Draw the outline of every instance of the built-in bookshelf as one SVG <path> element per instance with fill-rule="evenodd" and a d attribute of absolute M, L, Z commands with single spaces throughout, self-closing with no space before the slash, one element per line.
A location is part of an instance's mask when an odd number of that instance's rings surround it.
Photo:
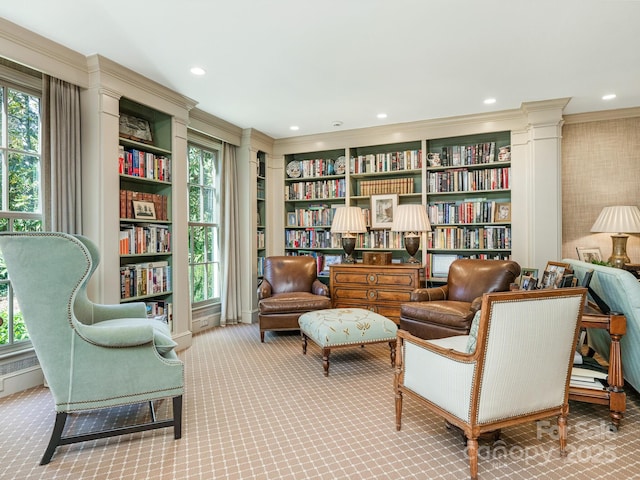
<path fill-rule="evenodd" d="M 426 265 L 429 279 L 433 281 L 444 280 L 448 266 L 455 258 L 482 258 L 505 259 L 510 257 L 512 244 L 511 225 L 511 185 L 510 132 L 506 131 L 470 136 L 427 140 L 426 195 L 427 199 L 426 206 L 432 230 L 428 237 Z"/>
<path fill-rule="evenodd" d="M 391 251 L 394 261 L 403 262 L 407 256 L 403 244 L 403 234 L 399 232 L 392 232 L 387 224 L 380 225 L 376 220 L 377 210 L 380 201 L 396 205 L 422 202 L 422 185 L 423 159 L 421 141 L 350 148 L 349 176 L 350 188 L 349 205 L 362 207 L 369 231 L 358 235 L 355 248 L 360 251 L 379 250 Z"/>
<path fill-rule="evenodd" d="M 347 193 L 346 175 L 348 166 L 344 150 L 340 149 L 302 154 L 286 155 L 285 163 L 285 254 L 290 255 L 310 255 L 317 259 L 318 275 L 322 278 L 328 279 L 325 257 L 332 259 L 341 254 L 342 249 L 340 235 L 330 233 L 330 229 L 336 206 L 344 206 Z"/>
<path fill-rule="evenodd" d="M 256 237 L 257 261 L 257 279 L 263 278 L 264 264 L 266 256 L 266 204 L 266 153 L 258 150 L 257 155 L 257 165 L 256 180 L 257 184 L 256 195 L 257 221 Z"/>
<path fill-rule="evenodd" d="M 171 205 L 172 191 L 172 155 L 171 116 L 122 97 L 120 101 L 120 127 L 118 165 L 120 182 L 120 233 L 119 237 L 120 269 L 120 302 L 143 301 L 147 304 L 147 313 L 150 318 L 161 319 L 170 324 L 172 320 L 172 266 L 173 262 Z"/>

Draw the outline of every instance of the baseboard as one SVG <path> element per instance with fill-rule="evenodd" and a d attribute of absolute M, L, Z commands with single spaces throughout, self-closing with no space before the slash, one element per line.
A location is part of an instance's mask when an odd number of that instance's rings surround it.
<path fill-rule="evenodd" d="M 36 387 L 44 384 L 44 376 L 40 366 L 38 365 L 7 374 L 0 377 L 0 398 L 8 396 L 30 388 Z"/>

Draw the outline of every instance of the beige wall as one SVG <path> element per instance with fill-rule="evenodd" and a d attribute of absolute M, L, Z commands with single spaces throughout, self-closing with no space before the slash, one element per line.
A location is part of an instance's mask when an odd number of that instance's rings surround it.
<path fill-rule="evenodd" d="M 563 244 L 562 248 L 563 258 L 577 258 L 576 246 L 599 247 L 605 260 L 611 253 L 611 243 L 610 234 L 589 232 L 602 207 L 614 205 L 640 205 L 640 112 L 637 117 L 582 122 L 569 119 L 563 127 L 562 151 L 563 225 Z M 640 234 L 633 234 L 628 238 L 627 253 L 633 263 L 640 263 Z"/>

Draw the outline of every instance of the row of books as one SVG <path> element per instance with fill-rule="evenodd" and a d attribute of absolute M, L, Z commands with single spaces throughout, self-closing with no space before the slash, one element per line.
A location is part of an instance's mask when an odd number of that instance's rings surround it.
<path fill-rule="evenodd" d="M 429 166 L 454 166 L 484 164 L 494 162 L 496 158 L 496 142 L 487 142 L 468 145 L 464 145 L 448 146 L 442 147 L 440 152 L 435 151 L 427 155 L 429 162 Z"/>
<path fill-rule="evenodd" d="M 308 178 L 319 177 L 338 174 L 335 169 L 335 160 L 319 158 L 317 159 L 310 159 L 298 161 L 300 168 L 300 178 Z"/>
<path fill-rule="evenodd" d="M 314 258 L 316 262 L 317 276 L 328 276 L 330 271 L 329 266 L 336 264 L 340 264 L 342 261 L 342 254 L 326 254 L 322 252 L 308 251 L 300 250 L 293 252 L 287 252 L 287 255 L 292 256 L 299 256 L 303 255 L 310 256 Z"/>
<path fill-rule="evenodd" d="M 172 302 L 161 300 L 155 301 L 145 302 L 146 308 L 147 318 L 158 321 L 162 321 L 168 325 L 171 331 L 173 331 L 173 307 Z"/>
<path fill-rule="evenodd" d="M 322 180 L 311 182 L 298 182 L 290 183 L 285 189 L 285 200 L 304 200 L 344 198 L 346 194 L 346 188 L 345 179 L 334 179 L 330 180 Z"/>
<path fill-rule="evenodd" d="M 172 288 L 171 271 L 171 267 L 167 261 L 157 261 L 124 265 L 120 267 L 120 275 L 121 297 L 123 299 L 170 292 Z"/>
<path fill-rule="evenodd" d="M 321 205 L 310 205 L 306 208 L 296 208 L 294 212 L 288 212 L 287 217 L 287 226 L 307 227 L 322 226 L 331 226 L 335 213 L 335 209 L 328 205 L 323 204 Z"/>
<path fill-rule="evenodd" d="M 263 230 L 258 230 L 257 233 L 257 248 L 260 249 L 264 249 L 266 244 L 265 231 Z"/>
<path fill-rule="evenodd" d="M 486 190 L 501 190 L 510 188 L 510 176 L 511 170 L 510 167 L 495 168 L 476 170 L 469 170 L 464 168 L 444 171 L 428 172 L 428 192 L 432 193 L 451 192 L 481 191 Z"/>
<path fill-rule="evenodd" d="M 342 248 L 341 235 L 339 234 L 332 234 L 329 229 L 325 230 L 320 230 L 311 229 L 307 230 L 285 230 L 285 242 L 286 248 L 304 248 L 308 249 L 315 248 Z"/>
<path fill-rule="evenodd" d="M 356 243 L 356 248 L 373 248 L 396 249 L 403 249 L 403 232 L 394 232 L 390 230 L 372 230 L 368 232 L 357 234 Z"/>
<path fill-rule="evenodd" d="M 414 193 L 414 179 L 410 177 L 406 177 L 402 178 L 387 179 L 373 180 L 363 180 L 359 182 L 359 195 L 366 196 L 381 194 L 409 194 Z"/>
<path fill-rule="evenodd" d="M 257 259 L 257 276 L 261 278 L 264 274 L 265 257 L 263 256 L 258 256 Z"/>
<path fill-rule="evenodd" d="M 507 226 L 485 226 L 483 227 L 456 227 L 436 228 L 429 234 L 428 248 L 441 249 L 511 249 L 511 228 Z"/>
<path fill-rule="evenodd" d="M 350 173 L 354 174 L 363 173 L 376 173 L 406 170 L 422 169 L 422 154 L 421 150 L 406 150 L 400 151 L 374 154 L 360 155 L 350 158 Z"/>
<path fill-rule="evenodd" d="M 119 173 L 121 174 L 150 179 L 169 182 L 171 181 L 171 160 L 167 157 L 162 155 L 158 156 L 151 152 L 147 152 L 132 148 L 126 148 L 120 144 L 119 149 Z"/>
<path fill-rule="evenodd" d="M 121 255 L 160 253 L 167 253 L 171 252 L 171 234 L 167 225 L 143 224 L 124 224 L 120 226 L 119 243 Z"/>
<path fill-rule="evenodd" d="M 484 223 L 492 223 L 497 221 L 496 209 L 499 202 L 481 199 L 470 201 L 467 200 L 454 202 L 436 202 L 427 206 L 427 212 L 431 225 L 444 224 L 461 224 Z"/>
<path fill-rule="evenodd" d="M 168 196 L 166 195 L 155 193 L 142 192 L 120 189 L 120 218 L 127 219 L 132 219 L 136 218 L 136 210 L 133 202 L 136 201 L 148 202 L 152 203 L 154 207 L 155 215 L 150 215 L 149 220 L 168 220 L 169 211 L 168 202 Z"/>

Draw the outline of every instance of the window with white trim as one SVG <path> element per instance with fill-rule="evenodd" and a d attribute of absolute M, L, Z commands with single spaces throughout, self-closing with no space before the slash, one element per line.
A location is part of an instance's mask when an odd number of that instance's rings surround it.
<path fill-rule="evenodd" d="M 0 65 L 0 231 L 42 231 L 42 204 L 43 200 L 41 174 L 41 80 Z M 0 353 L 20 350 L 31 346 L 24 322 L 9 281 L 3 259 L 0 259 Z"/>
<path fill-rule="evenodd" d="M 221 207 L 219 173 L 221 150 L 220 144 L 199 137 L 197 141 L 188 141 L 188 156 L 189 174 L 188 178 L 189 204 L 189 272 L 191 300 L 192 306 L 198 307 L 210 304 L 219 303 L 221 294 L 220 277 L 220 211 Z"/>

